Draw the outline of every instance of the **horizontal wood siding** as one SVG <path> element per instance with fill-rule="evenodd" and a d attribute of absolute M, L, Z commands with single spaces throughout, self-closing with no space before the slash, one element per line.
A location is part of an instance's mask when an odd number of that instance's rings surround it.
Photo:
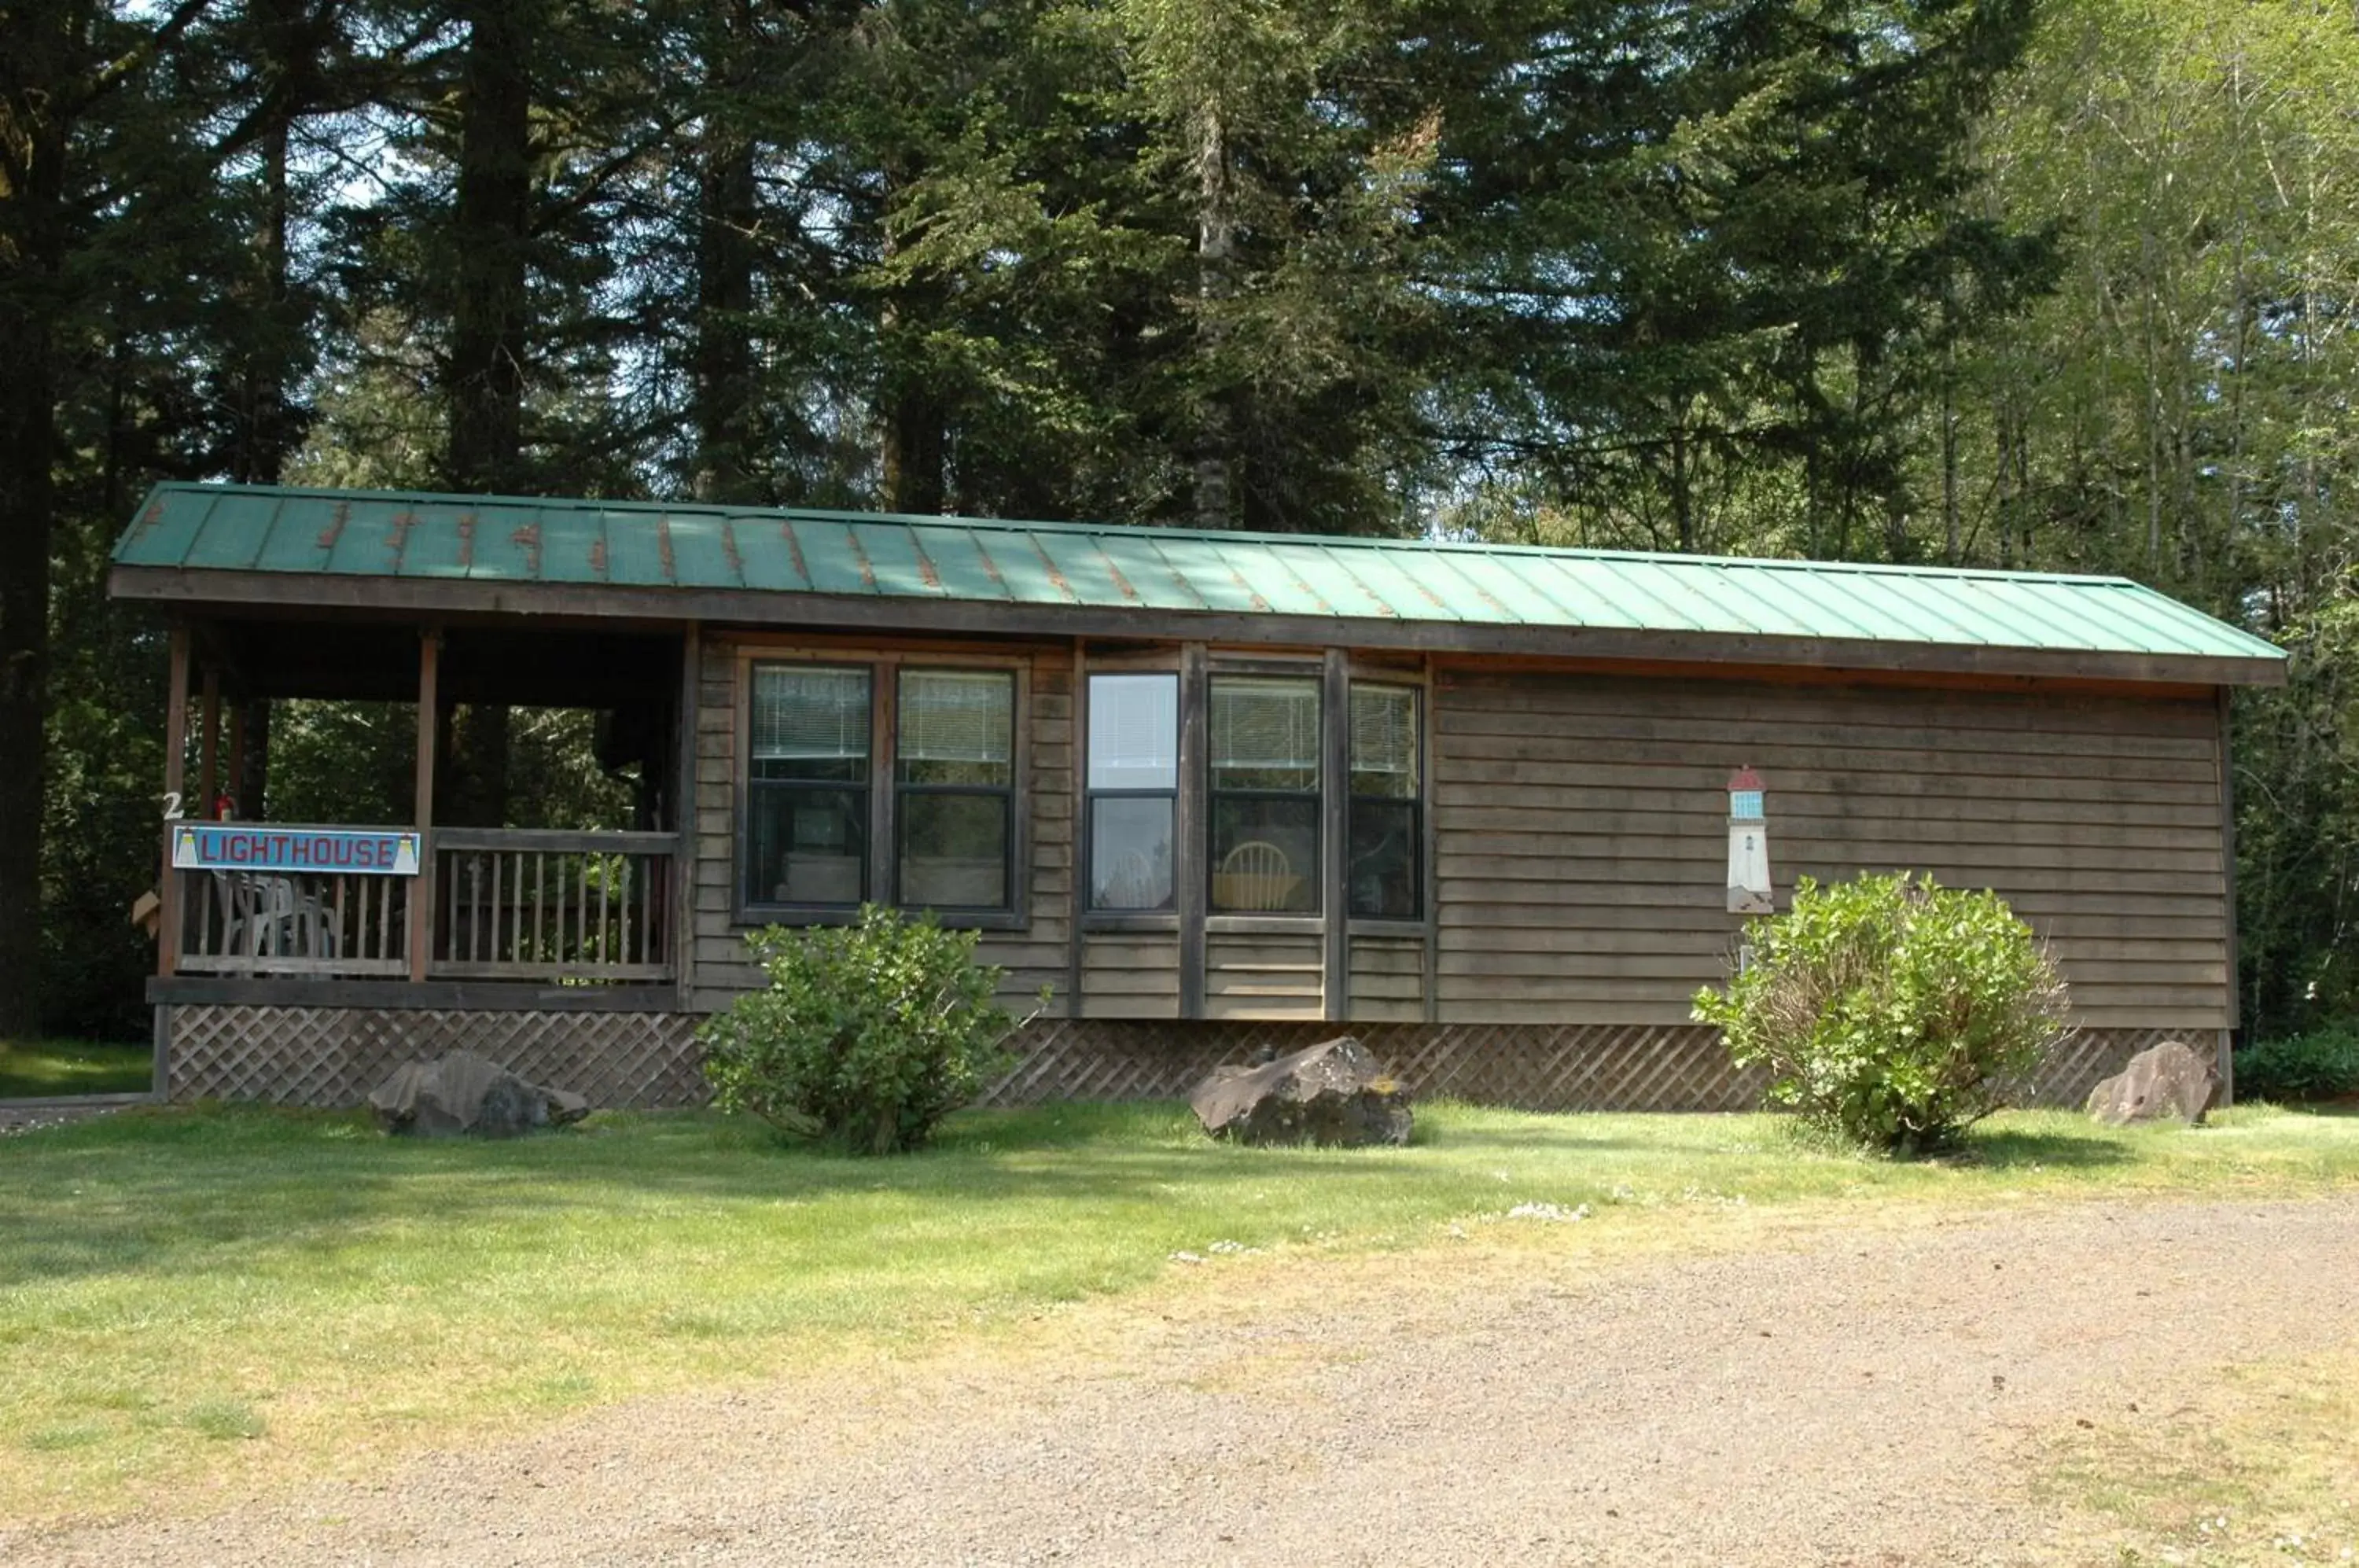
<path fill-rule="evenodd" d="M 694 1004 L 700 1011 L 724 1008 L 732 996 L 761 983 L 743 942 L 746 928 L 734 926 L 734 793 L 738 766 L 735 734 L 737 650 L 726 638 L 708 634 L 701 639 L 697 721 L 694 898 L 695 983 Z"/>
<path fill-rule="evenodd" d="M 1047 1016 L 1064 1016 L 1068 1006 L 1070 907 L 1073 857 L 1071 677 L 1067 653 L 1043 649 L 1028 666 L 1027 787 L 1029 811 L 1020 849 L 1029 859 L 1016 869 L 1025 887 L 1027 919 L 1021 930 L 984 931 L 977 949 L 979 960 L 1006 969 L 1001 1002 L 1022 1017 L 1035 1010 L 1042 985 L 1054 988 Z M 735 887 L 734 801 L 740 765 L 735 731 L 740 648 L 723 637 L 708 637 L 702 650 L 696 782 L 695 931 L 697 957 L 695 1005 L 704 1011 L 724 1007 L 732 996 L 760 982 L 743 942 L 749 927 L 734 924 Z M 854 648 L 829 649 L 829 659 L 856 664 L 878 657 Z M 904 661 L 922 665 L 924 657 L 903 649 Z"/>
<path fill-rule="evenodd" d="M 1799 875 L 1832 881 L 1864 870 L 1928 870 L 1950 886 L 1995 888 L 2050 941 L 2072 986 L 2077 1021 L 2090 1028 L 2216 1029 L 2229 1024 L 2227 877 L 2219 824 L 2216 713 L 2212 702 L 2081 694 L 1843 688 L 1444 670 L 1435 700 L 1439 982 L 1443 1022 L 1686 1022 L 1693 991 L 1721 979 L 1742 920 L 1725 912 L 1726 777 L 1743 764 L 1766 777 L 1771 865 L 1782 908 Z"/>
<path fill-rule="evenodd" d="M 1421 937 L 1354 935 L 1349 941 L 1349 993 L 1347 1017 L 1353 1022 L 1421 1022 L 1424 1018 L 1424 942 Z"/>
<path fill-rule="evenodd" d="M 985 931 L 978 948 L 978 958 L 1006 970 L 1001 987 L 1002 1003 L 1022 1017 L 1040 1007 L 1039 993 L 1044 985 L 1052 988 L 1047 1016 L 1065 1017 L 1070 979 L 1069 942 L 1073 849 L 1072 774 L 1073 713 L 1070 658 L 1060 650 L 1037 658 L 1029 669 L 1028 756 L 1017 811 L 1023 811 L 1028 795 L 1030 811 L 1016 853 L 1030 859 L 1015 866 L 1027 919 L 1020 931 Z"/>
<path fill-rule="evenodd" d="M 1176 931 L 1146 932 L 1084 932 L 1080 1016 L 1090 1018 L 1170 1019 L 1179 1017 L 1180 964 L 1178 935 Z"/>
<path fill-rule="evenodd" d="M 1311 1021 L 1323 1016 L 1323 938 L 1318 934 L 1237 934 L 1210 932 L 1206 940 L 1206 1018 L 1218 1019 Z"/>

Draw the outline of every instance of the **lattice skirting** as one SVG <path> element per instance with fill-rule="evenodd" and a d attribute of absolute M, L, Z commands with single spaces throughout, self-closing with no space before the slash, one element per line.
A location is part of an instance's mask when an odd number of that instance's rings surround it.
<path fill-rule="evenodd" d="M 1036 1020 L 1014 1041 L 1020 1064 L 989 1092 L 990 1104 L 1182 1097 L 1215 1065 L 1244 1061 L 1265 1043 L 1284 1052 L 1349 1029 L 1421 1099 L 1450 1098 L 1537 1110 L 1739 1111 L 1758 1105 L 1762 1078 L 1733 1068 L 1714 1031 L 1699 1026 L 1328 1024 L 1090 1020 Z M 600 1106 L 647 1108 L 700 1104 L 705 1097 L 690 1015 L 645 1012 L 467 1011 L 187 1005 L 169 1009 L 169 1097 L 178 1103 L 204 1098 L 329 1106 L 356 1105 L 400 1062 L 461 1048 L 475 1050 L 534 1081 L 577 1091 Z M 2171 1031 L 2090 1029 L 2070 1038 L 2037 1084 L 2037 1103 L 2078 1106 L 2096 1082 Z"/>
<path fill-rule="evenodd" d="M 692 1033 L 699 1018 L 678 1012 L 422 1010 L 255 1006 L 179 1005 L 168 1008 L 168 1098 L 178 1103 L 207 1098 L 320 1106 L 356 1105 L 399 1064 L 463 1048 L 478 1051 L 533 1082 L 581 1093 L 597 1106 L 646 1108 L 701 1103 L 706 1094 Z"/>
<path fill-rule="evenodd" d="M 1734 1068 L 1715 1031 L 1700 1026 L 1366 1025 L 1094 1020 L 1037 1020 L 1017 1041 L 1021 1062 L 990 1094 L 992 1104 L 1021 1104 L 1060 1100 L 1183 1097 L 1215 1064 L 1242 1062 L 1265 1043 L 1283 1052 L 1350 1030 L 1420 1098 L 1449 1098 L 1534 1110 L 1736 1111 L 1758 1107 L 1764 1075 Z M 2172 1035 L 2167 1030 L 2087 1029 L 2075 1032 L 2051 1060 L 2031 1096 L 2038 1105 L 2079 1106 L 2099 1079 L 2118 1071 L 2132 1054 Z"/>

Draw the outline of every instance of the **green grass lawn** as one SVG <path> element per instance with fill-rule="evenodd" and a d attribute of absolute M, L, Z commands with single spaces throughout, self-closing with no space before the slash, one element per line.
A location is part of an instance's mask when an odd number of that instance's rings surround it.
<path fill-rule="evenodd" d="M 0 1041 L 0 1099 L 88 1094 L 145 1093 L 150 1086 L 152 1065 L 151 1045 L 53 1040 L 14 1043 Z"/>
<path fill-rule="evenodd" d="M 704 1115 L 600 1116 L 575 1130 L 508 1144 L 388 1141 L 354 1116 L 147 1107 L 0 1143 L 0 1519 L 78 1513 L 311 1474 L 374 1468 L 399 1453 L 652 1389 L 744 1378 L 1014 1330 L 1051 1304 L 1136 1289 L 1178 1270 L 1177 1251 L 1207 1258 L 1196 1279 L 1244 1266 L 1223 1243 L 1266 1250 L 1264 1269 L 1304 1251 L 1358 1253 L 1440 1244 L 1453 1230 L 1533 1246 L 1642 1247 L 1729 1216 L 1928 1203 L 1969 1206 L 2144 1192 L 2292 1193 L 2359 1183 L 2359 1119 L 2245 1108 L 2204 1130 L 2104 1131 L 2067 1114 L 2015 1114 L 1984 1127 L 1961 1161 L 1897 1165 L 1804 1148 L 1767 1116 L 1526 1116 L 1447 1105 L 1426 1106 L 1408 1150 L 1266 1151 L 1208 1143 L 1180 1106 L 1067 1106 L 957 1116 L 935 1150 L 893 1160 L 848 1160 L 780 1144 L 760 1127 Z M 1524 1202 L 1593 1209 L 1579 1228 L 1506 1220 Z"/>

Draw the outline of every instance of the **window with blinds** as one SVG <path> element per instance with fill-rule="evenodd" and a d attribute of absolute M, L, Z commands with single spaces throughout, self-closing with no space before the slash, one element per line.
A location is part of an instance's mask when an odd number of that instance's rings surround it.
<path fill-rule="evenodd" d="M 1210 905 L 1214 912 L 1314 914 L 1320 908 L 1321 692 L 1316 678 L 1214 675 L 1208 686 Z"/>
<path fill-rule="evenodd" d="M 872 672 L 863 668 L 757 663 L 753 670 L 749 720 L 745 901 L 749 905 L 855 907 L 867 897 L 872 726 Z"/>
<path fill-rule="evenodd" d="M 760 775 L 776 778 L 865 779 L 870 751 L 871 722 L 870 673 L 864 669 L 757 665 L 755 669 L 751 719 L 751 755 Z"/>
<path fill-rule="evenodd" d="M 995 911 L 1011 908 L 1014 789 L 1015 676 L 1006 670 L 949 670 L 906 669 L 899 673 L 896 708 L 896 772 L 897 900 L 903 906 L 943 910 Z"/>
<path fill-rule="evenodd" d="M 1417 688 L 1354 683 L 1351 686 L 1349 717 L 1349 790 L 1345 882 L 1351 916 L 1366 919 L 1419 919 L 1422 912 L 1422 815 L 1419 771 L 1419 692 Z"/>
<path fill-rule="evenodd" d="M 1087 786 L 1092 790 L 1137 789 L 1175 790 L 1177 786 L 1179 682 L 1175 674 L 1153 673 L 1091 676 L 1090 691 Z"/>
<path fill-rule="evenodd" d="M 1263 789 L 1296 792 L 1317 789 L 1320 752 L 1320 692 L 1314 681 L 1236 677 L 1218 679 L 1210 685 L 1209 735 L 1212 788 L 1219 789 Z"/>

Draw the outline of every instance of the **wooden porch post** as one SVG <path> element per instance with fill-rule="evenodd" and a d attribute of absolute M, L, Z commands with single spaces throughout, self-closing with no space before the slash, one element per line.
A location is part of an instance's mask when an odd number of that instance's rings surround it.
<path fill-rule="evenodd" d="M 1081 1018 L 1085 962 L 1085 917 L 1089 907 L 1090 850 L 1090 820 L 1087 803 L 1087 747 L 1090 727 L 1088 702 L 1089 682 L 1086 638 L 1074 638 L 1071 661 L 1071 837 L 1068 920 L 1067 987 L 1063 1018 Z"/>
<path fill-rule="evenodd" d="M 1180 666 L 1176 853 L 1179 984 L 1178 1017 L 1184 1019 L 1202 1018 L 1206 1009 L 1206 918 L 1210 889 L 1207 856 L 1209 850 L 1207 753 L 1209 742 L 1208 702 L 1208 648 L 1203 642 L 1183 643 Z"/>
<path fill-rule="evenodd" d="M 674 965 L 679 1007 L 685 1011 L 692 1005 L 695 978 L 697 870 L 701 836 L 698 801 L 697 768 L 701 727 L 700 712 L 701 661 L 700 625 L 690 622 L 682 629 L 682 666 L 679 701 L 677 772 L 671 825 L 676 836 L 672 885 L 675 910 L 673 925 Z"/>
<path fill-rule="evenodd" d="M 1322 665 L 1321 795 L 1322 881 L 1321 902 L 1324 916 L 1322 963 L 1323 1016 L 1328 1022 L 1342 1023 L 1349 1019 L 1349 982 L 1348 814 L 1350 782 L 1348 657 L 1344 648 L 1325 648 Z"/>
<path fill-rule="evenodd" d="M 2234 1104 L 2234 1046 L 2235 1029 L 2242 1022 L 2237 889 L 2236 822 L 2232 750 L 2232 689 L 2224 685 L 2214 688 L 2217 722 L 2215 750 L 2221 825 L 2220 841 L 2223 877 L 2228 1027 L 2217 1032 L 2215 1064 L 2220 1079 L 2219 1103 L 2223 1106 Z"/>
<path fill-rule="evenodd" d="M 414 824 L 420 833 L 419 874 L 410 882 L 407 914 L 409 978 L 414 984 L 426 981 L 430 950 L 430 922 L 433 905 L 435 858 L 432 824 L 439 700 L 439 660 L 441 635 L 439 627 L 423 628 L 420 638 L 417 712 Z"/>
<path fill-rule="evenodd" d="M 178 624 L 170 630 L 166 720 L 164 789 L 168 811 L 187 811 L 184 802 L 190 638 L 186 626 Z M 176 973 L 181 936 L 183 898 L 177 874 L 171 864 L 169 820 L 166 823 L 158 888 L 162 905 L 158 912 L 158 975 L 168 977 Z"/>

